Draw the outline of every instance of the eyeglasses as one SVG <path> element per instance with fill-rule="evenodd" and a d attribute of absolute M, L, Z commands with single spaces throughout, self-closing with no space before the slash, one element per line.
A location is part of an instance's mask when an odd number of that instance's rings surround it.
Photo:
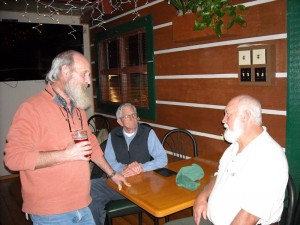
<path fill-rule="evenodd" d="M 119 118 L 122 119 L 129 120 L 131 118 L 132 119 L 136 119 L 138 117 L 137 113 L 133 113 L 133 114 L 126 115 L 122 117 Z"/>

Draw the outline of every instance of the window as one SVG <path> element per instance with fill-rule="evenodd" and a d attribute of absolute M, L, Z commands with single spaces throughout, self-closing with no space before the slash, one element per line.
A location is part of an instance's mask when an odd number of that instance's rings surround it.
<path fill-rule="evenodd" d="M 151 119 L 155 119 L 156 115 L 155 92 L 155 87 L 154 62 L 153 33 L 152 16 L 147 16 L 130 22 L 126 24 L 95 35 L 96 49 L 96 59 L 97 85 L 98 93 L 97 97 L 99 109 L 102 112 L 115 113 L 117 107 L 124 102 L 129 102 L 136 106 L 140 117 Z"/>

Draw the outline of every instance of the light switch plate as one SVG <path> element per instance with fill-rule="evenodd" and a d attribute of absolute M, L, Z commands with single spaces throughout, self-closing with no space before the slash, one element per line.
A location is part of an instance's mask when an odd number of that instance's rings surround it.
<path fill-rule="evenodd" d="M 251 65 L 251 51 L 249 50 L 245 50 L 243 51 L 239 51 L 239 65 Z"/>
<path fill-rule="evenodd" d="M 252 57 L 252 59 L 253 65 L 264 64 L 266 64 L 266 49 L 253 49 L 252 54 L 253 59 Z"/>

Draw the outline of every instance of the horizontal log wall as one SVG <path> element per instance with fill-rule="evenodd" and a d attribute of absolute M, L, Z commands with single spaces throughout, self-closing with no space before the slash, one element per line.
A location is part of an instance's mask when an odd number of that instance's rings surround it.
<path fill-rule="evenodd" d="M 177 127 L 189 129 L 195 136 L 198 144 L 200 157 L 218 160 L 228 144 L 221 139 L 224 131 L 221 121 L 224 114 L 224 108 L 229 100 L 233 97 L 240 94 L 248 94 L 257 98 L 261 101 L 263 109 L 263 122 L 272 136 L 284 147 L 286 139 L 286 111 L 287 67 L 286 58 L 287 54 L 286 25 L 286 0 L 271 1 L 267 0 L 257 1 L 234 1 L 250 7 L 244 12 L 248 27 L 242 28 L 236 25 L 220 38 L 213 36 L 205 36 L 184 41 L 174 41 L 172 20 L 176 15 L 176 9 L 165 1 L 151 1 L 146 6 L 140 1 L 139 16 L 153 15 L 154 21 L 154 32 L 157 106 L 157 121 L 142 120 L 152 125 L 160 139 L 170 129 Z M 275 46 L 276 63 L 275 74 L 275 83 L 269 86 L 261 85 L 245 85 L 240 83 L 238 77 L 238 47 L 246 44 L 270 44 Z M 112 16 L 111 22 L 106 25 L 107 29 L 134 19 L 134 15 L 130 14 L 124 16 L 120 15 L 119 19 L 114 20 Z M 95 33 L 103 31 L 101 28 L 91 27 L 90 31 L 91 43 Z M 91 45 L 92 61 L 95 61 L 94 48 L 93 44 Z M 112 115 L 108 115 L 113 126 L 117 126 Z M 131 5 L 124 7 L 124 11 L 132 9 Z M 97 112 L 97 102 L 95 98 L 95 109 Z M 94 78 L 94 91 L 97 86 Z"/>

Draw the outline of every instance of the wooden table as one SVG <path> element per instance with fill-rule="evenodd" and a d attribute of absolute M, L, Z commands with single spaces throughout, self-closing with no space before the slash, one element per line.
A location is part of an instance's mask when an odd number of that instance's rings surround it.
<path fill-rule="evenodd" d="M 199 158 L 192 158 L 190 159 L 177 161 L 177 162 L 168 163 L 167 168 L 177 172 L 184 166 L 188 166 L 194 163 L 198 164 L 203 168 L 205 175 L 200 181 L 200 185 L 197 190 L 191 191 L 185 188 L 176 186 L 176 175 L 165 177 L 158 174 L 152 171 L 145 172 L 135 176 L 127 178 L 127 181 L 131 183 L 131 187 L 123 186 L 122 190 L 118 191 L 118 187 L 109 179 L 107 179 L 108 185 L 130 200 L 157 218 L 163 217 L 188 208 L 192 206 L 197 195 L 200 191 L 208 182 L 213 175 L 217 170 L 217 164 L 218 163 Z"/>

